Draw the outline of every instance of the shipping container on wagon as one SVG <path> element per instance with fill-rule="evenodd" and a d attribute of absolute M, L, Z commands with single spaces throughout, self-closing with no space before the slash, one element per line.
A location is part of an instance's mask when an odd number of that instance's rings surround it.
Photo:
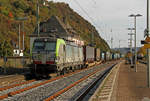
<path fill-rule="evenodd" d="M 117 54 L 117 59 L 121 58 L 120 57 L 120 54 L 118 52 Z"/>
<path fill-rule="evenodd" d="M 117 59 L 117 53 L 113 53 L 112 55 L 112 59 L 115 60 Z"/>
<path fill-rule="evenodd" d="M 102 61 L 106 61 L 106 52 L 104 51 L 102 51 L 100 52 L 101 58 Z"/>
<path fill-rule="evenodd" d="M 115 53 L 115 59 L 117 59 L 117 53 Z"/>
<path fill-rule="evenodd" d="M 115 60 L 115 53 L 112 53 L 112 60 Z"/>
<path fill-rule="evenodd" d="M 120 58 L 124 58 L 126 56 L 124 54 L 120 54 Z"/>
<path fill-rule="evenodd" d="M 100 49 L 99 48 L 95 48 L 95 61 L 100 61 L 101 56 L 100 51 Z"/>
<path fill-rule="evenodd" d="M 84 60 L 86 63 L 90 63 L 94 61 L 94 54 L 95 56 L 94 51 L 94 47 L 88 46 L 84 46 Z"/>
<path fill-rule="evenodd" d="M 112 60 L 112 54 L 114 53 L 110 53 L 109 60 Z"/>
<path fill-rule="evenodd" d="M 106 61 L 109 61 L 110 59 L 110 55 L 111 55 L 109 51 L 107 51 L 106 54 Z"/>

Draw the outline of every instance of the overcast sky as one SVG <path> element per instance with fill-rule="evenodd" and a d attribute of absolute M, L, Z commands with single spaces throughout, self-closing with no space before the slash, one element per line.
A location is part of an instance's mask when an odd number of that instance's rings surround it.
<path fill-rule="evenodd" d="M 69 4 L 71 8 L 83 17 L 94 25 L 98 31 L 101 37 L 105 39 L 109 44 L 110 46 L 110 40 L 112 36 L 114 40 L 113 43 L 113 48 L 115 47 L 119 47 L 119 40 L 123 40 L 121 42 L 121 47 L 128 47 L 128 41 L 129 37 L 127 28 L 132 27 L 134 27 L 134 19 L 130 17 L 128 17 L 128 15 L 133 14 L 142 14 L 143 16 L 137 18 L 137 46 L 141 46 L 140 41 L 144 39 L 144 30 L 146 27 L 146 6 L 147 0 L 52 0 L 50 1 L 59 2 L 65 2 Z M 88 14 L 93 20 L 90 19 L 87 15 L 80 7 L 75 1 L 77 1 L 81 6 Z M 112 33 L 111 31 L 112 29 Z"/>

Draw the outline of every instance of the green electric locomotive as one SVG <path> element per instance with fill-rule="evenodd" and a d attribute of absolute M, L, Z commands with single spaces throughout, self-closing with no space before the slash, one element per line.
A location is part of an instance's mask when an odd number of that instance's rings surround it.
<path fill-rule="evenodd" d="M 32 67 L 32 73 L 36 74 L 37 75 L 43 75 L 48 76 L 48 74 L 52 71 L 54 71 L 58 73 L 58 74 L 63 73 L 69 70 L 72 70 L 77 68 L 81 68 L 84 64 L 83 60 L 84 60 L 83 52 L 83 48 L 82 45 L 78 44 L 73 41 L 68 41 L 63 39 L 57 38 L 53 38 L 48 37 L 50 38 L 39 38 L 35 39 L 33 43 L 32 54 L 32 58 L 33 62 L 35 65 L 36 66 Z"/>

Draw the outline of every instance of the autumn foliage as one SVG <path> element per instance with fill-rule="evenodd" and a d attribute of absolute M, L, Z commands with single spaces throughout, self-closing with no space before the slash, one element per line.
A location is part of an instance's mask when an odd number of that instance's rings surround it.
<path fill-rule="evenodd" d="M 22 30 L 22 22 L 15 20 L 19 17 L 25 17 L 25 16 L 29 18 L 27 21 L 24 21 L 24 29 L 26 34 L 25 39 L 25 51 L 28 52 L 29 50 L 29 38 L 28 36 L 33 33 L 34 29 L 36 26 L 36 0 L 0 0 L 0 41 L 1 43 L 7 40 L 8 42 L 13 41 L 17 44 L 18 44 L 18 29 L 19 23 L 21 26 L 21 32 Z M 57 16 L 61 19 L 59 20 L 63 20 L 63 17 L 65 17 L 67 22 L 66 23 L 67 25 L 68 23 L 87 44 L 91 42 L 91 34 L 95 33 L 94 34 L 94 40 L 96 44 L 96 47 L 99 47 L 104 50 L 109 50 L 109 47 L 107 43 L 100 37 L 98 32 L 94 26 L 93 26 L 86 20 L 69 7 L 69 5 L 64 3 L 55 3 L 51 1 L 49 2 L 47 2 L 47 6 L 45 6 L 41 3 L 43 3 L 43 0 L 39 0 L 40 6 L 40 13 L 39 18 L 40 16 L 40 22 L 46 21 L 48 19 L 53 15 Z M 13 47 L 11 44 L 11 48 Z"/>

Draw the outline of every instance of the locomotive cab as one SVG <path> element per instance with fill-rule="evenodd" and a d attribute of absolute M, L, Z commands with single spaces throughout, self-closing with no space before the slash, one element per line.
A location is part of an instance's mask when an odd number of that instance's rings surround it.
<path fill-rule="evenodd" d="M 34 64 L 54 64 L 55 63 L 56 53 L 55 54 L 56 48 L 56 40 L 44 39 L 38 39 L 34 41 L 32 55 L 33 60 Z"/>
<path fill-rule="evenodd" d="M 40 39 L 35 39 L 33 45 L 32 52 L 32 56 L 33 64 L 35 64 L 34 68 L 31 69 L 32 73 L 36 74 L 47 75 L 52 71 L 56 71 L 58 70 L 57 66 L 59 66 L 57 65 L 64 62 L 65 51 L 64 53 L 65 41 L 62 39 L 46 38 L 38 38 Z"/>

